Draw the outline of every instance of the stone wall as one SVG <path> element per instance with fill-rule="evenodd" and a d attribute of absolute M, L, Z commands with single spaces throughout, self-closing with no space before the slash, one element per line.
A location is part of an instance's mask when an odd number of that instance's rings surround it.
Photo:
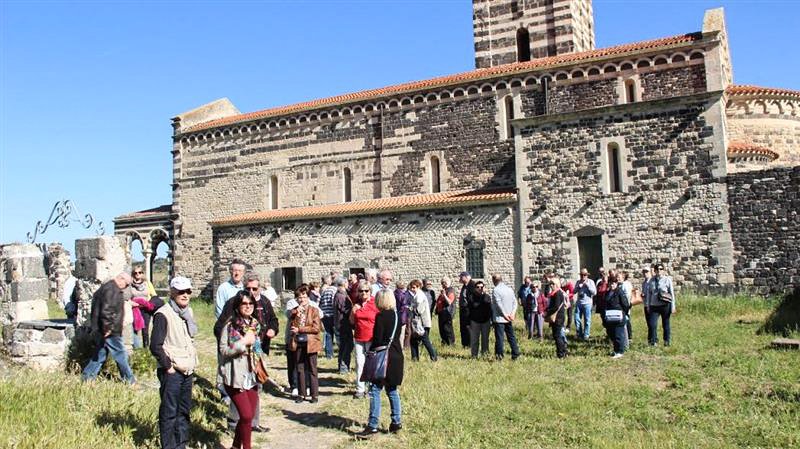
<path fill-rule="evenodd" d="M 210 221 L 231 215 L 270 209 L 275 194 L 279 209 L 344 202 L 344 170 L 349 169 L 352 176 L 352 201 L 427 193 L 431 191 L 431 160 L 441 160 L 441 189 L 445 191 L 514 186 L 517 182 L 513 135 L 508 134 L 510 114 L 515 119 L 547 115 L 561 117 L 574 111 L 599 109 L 617 105 L 624 96 L 623 77 L 643 77 L 652 91 L 647 100 L 658 101 L 660 97 L 684 96 L 705 90 L 704 59 L 695 59 L 671 64 L 604 72 L 597 69 L 582 69 L 583 75 L 549 81 L 546 101 L 543 86 L 534 81 L 498 76 L 494 87 L 463 85 L 436 94 L 423 90 L 409 94 L 404 98 L 381 100 L 384 108 L 367 111 L 365 104 L 340 105 L 338 110 L 319 109 L 301 117 L 290 115 L 265 123 L 247 123 L 203 132 L 203 138 L 183 135 L 175 136 L 173 210 L 180 218 L 176 221 L 175 272 L 190 277 L 204 294 L 210 294 L 208 283 L 215 273 L 209 261 L 213 257 Z M 506 99 L 513 98 L 513 115 L 507 110 Z M 271 177 L 278 179 L 276 193 L 271 188 Z M 598 121 L 592 127 L 605 127 L 607 123 Z M 628 63 L 616 61 L 621 67 Z"/>
<path fill-rule="evenodd" d="M 45 263 L 47 267 L 47 272 L 50 285 L 50 299 L 59 302 L 63 294 L 65 281 L 71 276 L 72 272 L 70 257 L 70 253 L 59 243 L 52 243 L 47 245 L 47 251 L 45 255 Z"/>
<path fill-rule="evenodd" d="M 706 68 L 704 64 L 689 65 L 695 61 L 687 61 L 684 66 L 665 69 L 655 66 L 652 71 L 645 71 L 640 74 L 641 91 L 641 96 L 642 100 L 651 100 L 700 93 L 705 92 L 707 88 L 706 81 Z"/>
<path fill-rule="evenodd" d="M 738 285 L 762 292 L 788 291 L 794 286 L 800 286 L 800 166 L 730 174 L 727 178 L 730 217 L 736 261 L 735 272 Z"/>
<path fill-rule="evenodd" d="M 576 234 L 602 236 L 603 264 L 636 274 L 642 265 L 662 261 L 679 284 L 697 286 L 728 284 L 733 283 L 731 246 L 724 173 L 725 155 L 721 137 L 722 127 L 718 119 L 722 110 L 717 96 L 701 98 L 673 100 L 618 106 L 584 113 L 532 119 L 525 123 L 519 145 L 521 195 L 528 195 L 523 201 L 525 272 L 538 276 L 549 269 L 575 276 L 579 259 Z M 609 143 L 620 147 L 623 190 L 609 194 L 603 184 Z"/>
<path fill-rule="evenodd" d="M 800 165 L 800 116 L 792 116 L 788 114 L 768 114 L 755 112 L 747 113 L 738 113 L 730 108 L 727 120 L 727 129 L 730 140 L 744 142 L 768 148 L 778 153 L 779 157 L 769 165 L 773 167 L 790 167 Z"/>
<path fill-rule="evenodd" d="M 282 267 L 302 267 L 302 280 L 306 282 L 318 279 L 332 270 L 341 272 L 349 268 L 387 268 L 393 271 L 395 280 L 407 281 L 427 277 L 436 281 L 447 275 L 456 284 L 459 273 L 465 269 L 465 247 L 471 245 L 483 246 L 484 250 L 484 275 L 488 277 L 492 273 L 501 273 L 506 279 L 514 280 L 515 247 L 514 242 L 514 220 L 510 205 L 489 205 L 422 212 L 412 212 L 307 221 L 297 221 L 214 228 L 214 264 L 218 278 L 226 275 L 228 265 L 233 258 L 241 258 L 253 266 L 254 271 L 271 279 L 277 290 L 281 287 L 274 274 Z M 280 235 L 276 236 L 275 229 L 280 229 Z"/>

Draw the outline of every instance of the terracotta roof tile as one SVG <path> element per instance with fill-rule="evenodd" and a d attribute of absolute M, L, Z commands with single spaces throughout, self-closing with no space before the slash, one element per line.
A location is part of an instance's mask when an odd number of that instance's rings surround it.
<path fill-rule="evenodd" d="M 456 206 L 462 207 L 470 205 L 513 202 L 516 198 L 515 189 L 499 189 L 495 190 L 466 190 L 408 196 L 394 197 L 325 205 L 263 211 L 230 216 L 209 222 L 213 227 L 230 226 L 261 223 L 361 215 L 380 214 L 394 212 L 420 210 L 432 208 Z"/>
<path fill-rule="evenodd" d="M 759 155 L 768 157 L 771 160 L 778 160 L 779 154 L 768 148 L 755 145 L 750 143 L 738 141 L 729 142 L 727 153 L 728 157 L 747 156 Z"/>
<path fill-rule="evenodd" d="M 702 33 L 692 33 L 659 39 L 644 41 L 606 48 L 536 59 L 532 61 L 508 64 L 425 80 L 412 82 L 326 98 L 227 117 L 198 124 L 189 128 L 184 132 L 191 132 L 230 124 L 299 112 L 317 108 L 358 101 L 362 101 L 389 95 L 394 95 L 488 78 L 525 72 L 535 69 L 549 68 L 572 63 L 614 56 L 620 56 L 631 53 L 694 42 L 702 38 Z"/>
<path fill-rule="evenodd" d="M 800 91 L 796 91 L 787 89 L 762 87 L 749 85 L 731 85 L 727 87 L 726 92 L 729 95 L 748 95 L 783 96 L 800 98 Z"/>

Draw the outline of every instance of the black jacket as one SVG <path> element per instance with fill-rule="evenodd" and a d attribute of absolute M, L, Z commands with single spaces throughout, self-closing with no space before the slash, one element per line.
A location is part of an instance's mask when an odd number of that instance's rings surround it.
<path fill-rule="evenodd" d="M 271 338 L 267 337 L 266 333 L 269 329 L 273 330 L 277 337 L 279 329 L 279 323 L 278 318 L 274 312 L 271 304 L 264 295 L 260 295 L 256 308 L 252 315 L 259 321 L 261 328 L 261 336 L 260 334 L 262 349 L 265 354 L 269 354 L 269 349 Z M 214 336 L 219 339 L 225 323 L 230 319 L 233 313 L 233 302 L 229 299 L 225 304 L 221 313 L 214 326 Z"/>
<path fill-rule="evenodd" d="M 628 313 L 631 307 L 630 303 L 628 299 L 623 292 L 621 286 L 614 290 L 608 292 L 605 299 L 604 310 L 622 310 L 626 314 Z"/>
<path fill-rule="evenodd" d="M 394 311 L 390 310 L 384 310 L 379 312 L 376 317 L 373 332 L 373 337 L 371 343 L 371 347 L 384 346 L 390 342 L 393 327 L 397 318 L 397 324 L 394 337 L 388 352 L 388 362 L 386 378 L 384 382 L 384 385 L 397 386 L 402 384 L 404 368 L 404 359 L 402 349 L 402 342 L 400 338 L 400 333 L 402 324 L 399 320 L 398 314 Z"/>
<path fill-rule="evenodd" d="M 92 298 L 91 311 L 91 329 L 96 332 L 103 335 L 107 332 L 111 331 L 111 336 L 121 336 L 123 328 L 123 319 L 124 313 L 122 292 L 113 279 L 103 284 L 94 294 Z"/>
<path fill-rule="evenodd" d="M 558 310 L 558 314 L 556 316 L 555 323 L 550 325 L 553 326 L 564 327 L 566 314 L 564 302 L 565 300 L 565 293 L 560 289 L 555 295 L 550 298 L 549 305 L 544 315 L 549 315 Z"/>
<path fill-rule="evenodd" d="M 472 297 L 476 294 L 475 285 L 475 280 L 471 279 L 467 284 L 462 286 L 461 290 L 459 293 L 458 301 L 460 309 L 468 309 L 472 301 Z"/>
<path fill-rule="evenodd" d="M 490 321 L 492 316 L 491 302 L 492 302 L 490 294 L 484 293 L 476 293 L 471 296 L 471 300 L 469 304 L 469 316 L 470 320 L 479 323 L 485 323 Z"/>

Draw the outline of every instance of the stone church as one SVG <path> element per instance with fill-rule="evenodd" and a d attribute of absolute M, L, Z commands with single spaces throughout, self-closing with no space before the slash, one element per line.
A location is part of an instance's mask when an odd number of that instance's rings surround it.
<path fill-rule="evenodd" d="M 331 272 L 361 272 L 370 268 L 391 268 L 397 279 L 452 277 L 465 269 L 480 279 L 497 272 L 513 283 L 552 270 L 574 278 L 579 268 L 616 267 L 637 276 L 641 266 L 662 261 L 679 285 L 695 288 L 750 288 L 762 291 L 785 289 L 800 282 L 800 91 L 735 85 L 722 9 L 706 11 L 700 31 L 602 49 L 595 48 L 591 0 L 473 0 L 475 70 L 242 114 L 225 98 L 173 117 L 173 204 L 115 218 L 115 233 L 141 240 L 148 255 L 153 241 L 169 240 L 173 271 L 189 277 L 207 293 L 227 276 L 226 267 L 233 258 L 242 258 L 281 291 Z"/>

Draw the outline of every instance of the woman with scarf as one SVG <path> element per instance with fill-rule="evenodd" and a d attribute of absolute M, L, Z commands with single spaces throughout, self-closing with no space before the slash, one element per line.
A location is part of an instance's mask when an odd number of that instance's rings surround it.
<path fill-rule="evenodd" d="M 298 380 L 299 394 L 295 401 L 299 403 L 306 399 L 306 371 L 309 375 L 311 397 L 310 402 L 314 403 L 318 402 L 318 382 L 317 355 L 322 347 L 320 336 L 321 326 L 321 319 L 319 309 L 309 303 L 309 290 L 307 284 L 301 284 L 295 291 L 295 298 L 298 304 L 291 312 L 289 325 L 291 334 L 290 349 L 294 350 Z"/>
<path fill-rule="evenodd" d="M 232 447 L 238 449 L 251 449 L 251 443 L 252 421 L 256 411 L 258 390 L 257 389 L 256 364 L 263 353 L 259 337 L 261 325 L 253 315 L 256 299 L 251 292 L 244 290 L 238 292 L 231 300 L 233 304 L 233 312 L 223 329 L 218 342 L 218 348 L 220 356 L 219 372 L 222 377 L 225 389 L 235 406 L 239 415 L 239 420 L 236 426 L 234 439 Z"/>

